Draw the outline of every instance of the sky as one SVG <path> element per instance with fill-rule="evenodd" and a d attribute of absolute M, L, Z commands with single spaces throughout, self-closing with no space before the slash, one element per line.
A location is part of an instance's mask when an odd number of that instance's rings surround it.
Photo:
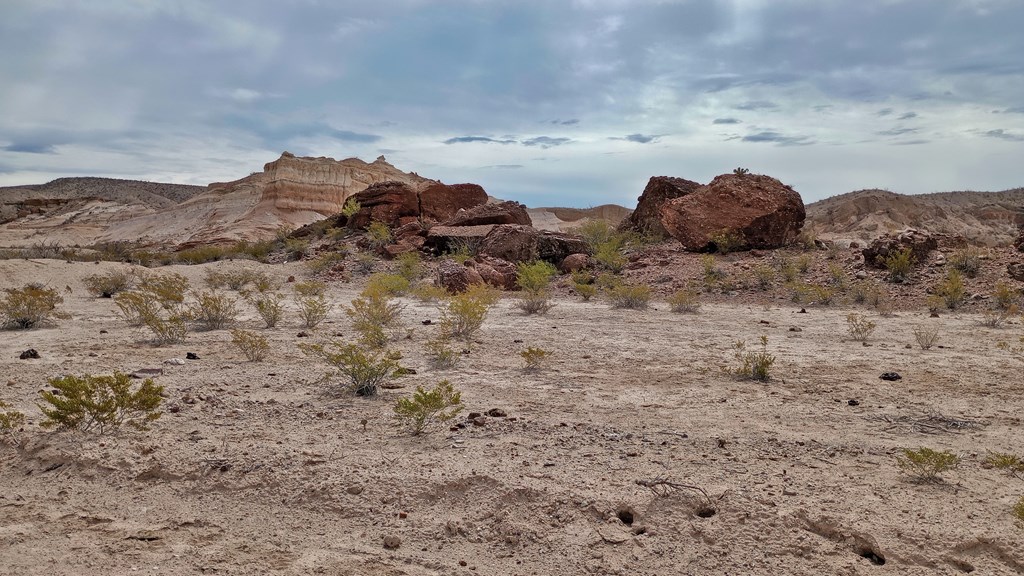
<path fill-rule="evenodd" d="M 1006 189 L 1024 186 L 1024 0 L 303 0 L 0 0 L 0 185 L 40 183 L 62 176 L 100 176 L 194 184 L 233 180 L 258 170 L 286 150 L 300 156 L 359 157 L 369 162 L 381 154 L 399 168 L 450 183 L 476 182 L 492 195 L 536 206 L 588 206 L 616 203 L 632 207 L 650 176 L 675 176 L 703 182 L 739 167 L 775 177 L 799 191 L 806 202 L 865 188 L 882 188 L 901 193 Z"/>

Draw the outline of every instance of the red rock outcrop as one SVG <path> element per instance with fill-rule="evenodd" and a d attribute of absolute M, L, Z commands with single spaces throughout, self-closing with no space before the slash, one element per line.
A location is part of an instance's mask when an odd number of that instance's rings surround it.
<path fill-rule="evenodd" d="M 446 259 L 438 263 L 436 281 L 437 285 L 444 288 L 451 293 L 458 293 L 466 291 L 472 284 L 483 283 L 483 280 L 477 271 L 452 260 Z"/>
<path fill-rule="evenodd" d="M 445 226 L 475 226 L 482 225 L 515 224 L 532 226 L 532 221 L 525 206 L 517 202 L 511 201 L 506 201 L 495 204 L 483 204 L 460 211 L 444 223 Z"/>
<path fill-rule="evenodd" d="M 911 228 L 892 234 L 887 234 L 873 240 L 862 252 L 866 265 L 878 268 L 885 268 L 885 259 L 891 254 L 906 248 L 910 248 L 912 259 L 917 263 L 925 262 L 929 254 L 938 248 L 938 242 L 936 238 L 927 232 Z"/>
<path fill-rule="evenodd" d="M 535 260 L 539 255 L 539 232 L 528 225 L 495 225 L 480 244 L 479 253 L 485 255 L 513 262 L 521 262 Z"/>
<path fill-rule="evenodd" d="M 393 226 L 399 225 L 400 221 L 403 217 L 417 218 L 420 214 L 418 194 L 412 186 L 401 182 L 393 181 L 388 181 L 371 185 L 352 197 L 360 206 L 360 210 L 349 218 L 347 224 L 350 228 L 364 229 L 373 221 L 378 221 Z"/>
<path fill-rule="evenodd" d="M 784 246 L 794 240 L 801 230 L 805 216 L 804 206 L 800 195 L 790 187 L 771 177 L 751 174 L 745 175 L 726 174 L 716 177 L 712 182 L 685 195 L 666 202 L 661 207 L 661 222 L 668 233 L 681 242 L 684 248 L 691 251 L 708 251 L 714 248 L 713 236 L 724 232 L 734 234 L 741 240 L 742 248 L 772 248 Z"/>
<path fill-rule="evenodd" d="M 419 197 L 420 213 L 424 219 L 436 222 L 444 222 L 451 219 L 461 211 L 486 205 L 488 198 L 487 194 L 481 186 L 469 183 L 448 185 L 439 183 L 431 185 L 420 192 Z"/>
<path fill-rule="evenodd" d="M 481 277 L 485 283 L 497 288 L 504 290 L 518 290 L 519 288 L 517 281 L 517 270 L 516 265 L 508 261 L 483 255 L 479 255 L 467 261 L 466 265 L 475 269 Z"/>
<path fill-rule="evenodd" d="M 637 208 L 619 224 L 619 230 L 631 230 L 661 236 L 667 236 L 668 234 L 661 222 L 661 207 L 668 201 L 685 196 L 699 189 L 702 184 L 681 178 L 662 176 L 652 176 L 638 200 Z"/>

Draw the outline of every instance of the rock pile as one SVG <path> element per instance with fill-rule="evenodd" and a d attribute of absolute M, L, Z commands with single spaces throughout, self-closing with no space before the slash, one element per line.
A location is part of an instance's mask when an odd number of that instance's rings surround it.
<path fill-rule="evenodd" d="M 885 268 L 885 259 L 892 254 L 905 249 L 910 249 L 912 259 L 918 263 L 925 262 L 931 252 L 938 248 L 938 241 L 934 236 L 923 230 L 909 228 L 902 231 L 881 236 L 872 241 L 862 252 L 865 264 L 877 268 Z"/>

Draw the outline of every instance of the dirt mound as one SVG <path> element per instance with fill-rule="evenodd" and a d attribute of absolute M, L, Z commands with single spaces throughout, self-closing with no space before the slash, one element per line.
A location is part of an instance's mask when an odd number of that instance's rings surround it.
<path fill-rule="evenodd" d="M 883 234 L 911 227 L 935 233 L 963 236 L 972 243 L 991 246 L 1009 244 L 1017 235 L 1018 226 L 1024 225 L 1024 187 L 1000 192 L 950 192 L 920 195 L 905 195 L 874 189 L 857 191 L 816 202 L 807 206 L 807 227 L 824 237 L 869 240 Z"/>

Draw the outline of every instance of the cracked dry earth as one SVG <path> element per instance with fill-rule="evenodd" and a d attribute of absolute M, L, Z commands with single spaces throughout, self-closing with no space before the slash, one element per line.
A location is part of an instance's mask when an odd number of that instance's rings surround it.
<path fill-rule="evenodd" d="M 121 265 L 3 260 L 0 289 L 34 280 L 72 289 L 63 306 L 73 317 L 53 328 L 0 332 L 0 397 L 29 415 L 19 444 L 0 445 L 0 575 L 275 574 L 425 575 L 430 574 L 1012 574 L 1024 571 L 1024 531 L 1010 513 L 1024 489 L 1024 480 L 981 465 L 987 451 L 1024 453 L 1021 413 L 1022 327 L 1019 320 L 999 329 L 983 328 L 974 313 L 930 318 L 923 312 L 902 312 L 879 323 L 867 346 L 846 337 L 845 308 L 813 309 L 804 315 L 789 305 L 710 304 L 695 315 L 671 314 L 663 302 L 645 311 L 614 310 L 604 303 L 560 299 L 547 316 L 523 316 L 507 297 L 492 310 L 470 352 L 450 371 L 433 370 L 423 358 L 423 343 L 438 330 L 436 308 L 409 299 L 403 317 L 413 336 L 393 343 L 415 371 L 374 400 L 336 394 L 336 385 L 319 382 L 326 368 L 303 356 L 296 344 L 329 337 L 352 338 L 351 325 L 339 308 L 307 339 L 293 314 L 277 329 L 262 330 L 273 342 L 268 361 L 250 364 L 231 344 L 228 331 L 192 333 L 185 344 L 156 348 L 122 322 L 112 301 L 87 296 L 81 278 Z M 105 436 L 40 430 L 36 398 L 49 377 L 67 373 L 105 373 L 160 366 L 168 410 L 147 434 L 127 431 Z M 463 427 L 436 426 L 414 438 L 391 417 L 394 399 L 447 378 L 464 394 Z M 963 463 L 940 483 L 916 484 L 899 472 L 893 453 L 903 446 L 951 450 L 962 455 Z M 735 364 L 731 347 L 738 338 L 754 343 L 763 333 L 777 361 L 769 384 L 736 380 L 719 368 Z M 282 280 L 302 267 L 223 263 L 161 269 L 186 274 L 198 287 L 207 266 L 249 266 Z M 525 374 L 518 353 L 528 345 L 550 350 L 554 357 L 543 372 Z M 940 329 L 939 349 L 905 348 L 919 324 Z M 356 296 L 359 284 L 334 284 L 328 293 L 339 305 Z M 474 426 L 464 416 L 496 408 L 507 414 Z M 163 365 L 188 351 L 201 357 L 182 365 Z M 39 350 L 40 360 L 18 360 L 27 347 Z M 241 323 L 255 329 L 259 324 L 247 309 Z M 893 383 L 878 378 L 892 370 L 904 377 Z"/>

